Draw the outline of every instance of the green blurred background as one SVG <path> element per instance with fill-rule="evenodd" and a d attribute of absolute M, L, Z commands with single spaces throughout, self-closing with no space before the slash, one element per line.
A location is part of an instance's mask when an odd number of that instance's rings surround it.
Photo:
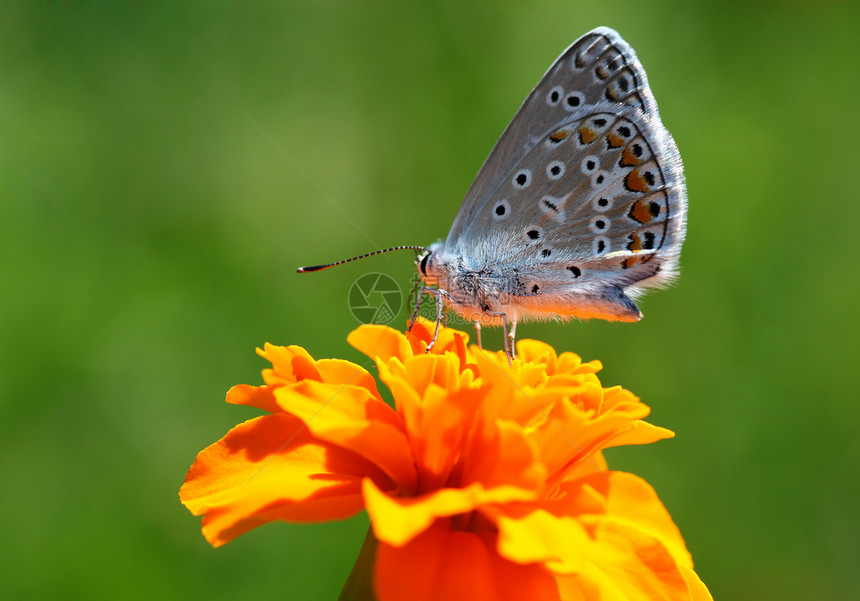
<path fill-rule="evenodd" d="M 0 595 L 7 599 L 81 598 L 335 599 L 360 546 L 367 523 L 365 515 L 336 525 L 267 525 L 216 551 L 205 543 L 195 519 L 178 502 L 177 491 L 195 454 L 255 411 L 222 402 L 231 384 L 258 383 L 264 363 L 253 351 L 265 342 L 303 345 L 315 355 L 361 359 L 344 341 L 355 323 L 346 301 L 351 282 L 368 271 L 385 272 L 407 287 L 412 277 L 411 253 L 394 253 L 316 275 L 297 276 L 294 267 L 342 258 L 393 244 L 428 244 L 446 234 L 464 193 L 504 126 L 553 59 L 574 39 L 599 24 L 615 27 L 636 48 L 685 163 L 690 199 L 689 228 L 679 285 L 647 297 L 641 324 L 580 323 L 523 325 L 520 337 L 537 337 L 605 364 L 604 383 L 625 385 L 653 407 L 652 422 L 677 430 L 677 439 L 609 454 L 611 466 L 640 473 L 653 484 L 685 535 L 700 574 L 718 600 L 860 599 L 860 453 L 858 272 L 857 268 L 860 15 L 856 3 L 812 0 L 715 3 L 675 0 L 659 2 L 317 2 L 75 5 L 4 4 L 0 10 L 0 384 L 3 432 L 0 442 L 0 517 L 5 540 Z"/>

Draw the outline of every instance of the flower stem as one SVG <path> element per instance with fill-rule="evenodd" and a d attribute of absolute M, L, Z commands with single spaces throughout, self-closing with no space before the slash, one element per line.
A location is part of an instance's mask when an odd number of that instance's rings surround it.
<path fill-rule="evenodd" d="M 373 533 L 372 527 L 369 527 L 367 534 L 354 566 L 339 596 L 337 601 L 376 601 L 373 584 L 374 563 L 378 542 Z"/>

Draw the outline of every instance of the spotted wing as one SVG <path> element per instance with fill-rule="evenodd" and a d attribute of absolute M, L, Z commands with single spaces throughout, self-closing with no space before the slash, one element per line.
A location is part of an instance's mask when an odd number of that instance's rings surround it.
<path fill-rule="evenodd" d="M 659 120 L 656 103 L 650 90 L 645 72 L 631 47 L 613 29 L 603 27 L 592 30 L 577 40 L 557 59 L 527 98 L 496 144 L 466 195 L 448 236 L 448 240 L 458 239 L 472 223 L 475 216 L 484 206 L 499 184 L 535 143 L 535 139 L 552 126 L 563 121 L 586 106 L 604 102 L 617 103 L 620 107 L 632 107 Z"/>
<path fill-rule="evenodd" d="M 521 313 L 571 315 L 635 321 L 642 314 L 623 293 L 662 283 L 674 274 L 685 231 L 686 199 L 681 162 L 673 140 L 658 119 L 631 107 L 600 103 L 544 132 L 475 216 L 459 242 L 456 251 L 472 269 L 500 270 L 507 279 L 507 289 Z"/>

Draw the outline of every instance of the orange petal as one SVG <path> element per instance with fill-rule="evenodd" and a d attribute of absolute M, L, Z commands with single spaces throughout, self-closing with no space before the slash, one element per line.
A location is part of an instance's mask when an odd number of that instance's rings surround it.
<path fill-rule="evenodd" d="M 296 383 L 307 379 L 334 384 L 347 384 L 364 387 L 376 397 L 380 398 L 373 376 L 364 368 L 351 362 L 338 359 L 328 359 L 316 360 L 301 346 L 278 346 L 266 343 L 263 350 L 257 349 L 258 354 L 272 363 L 273 369 L 263 370 L 264 380 L 268 386 L 282 386 Z"/>
<path fill-rule="evenodd" d="M 292 386 L 276 388 L 274 394 L 279 406 L 285 411 L 301 418 L 316 438 L 344 447 L 372 462 L 390 476 L 402 491 L 408 493 L 414 491 L 417 475 L 408 440 L 401 419 L 388 405 L 372 396 L 365 388 L 346 385 L 339 386 L 306 380 Z"/>
<path fill-rule="evenodd" d="M 664 439 L 673 438 L 676 434 L 668 429 L 654 425 L 644 421 L 636 420 L 629 425 L 629 428 L 606 440 L 601 448 L 609 448 L 618 446 L 648 444 Z"/>
<path fill-rule="evenodd" d="M 509 367 L 504 353 L 494 354 L 483 351 L 477 351 L 472 355 L 481 377 L 481 385 L 492 389 L 484 410 L 485 415 L 490 419 L 497 417 L 512 420 L 525 425 L 532 418 L 546 412 L 559 395 L 550 396 L 538 394 L 535 388 L 543 385 L 545 381 L 545 371 L 542 365 L 521 365 L 517 360 L 513 368 Z"/>
<path fill-rule="evenodd" d="M 278 406 L 273 394 L 273 388 L 266 386 L 236 385 L 229 390 L 226 397 L 226 402 L 233 404 L 252 406 L 261 409 L 270 413 L 281 413 L 282 409 Z"/>
<path fill-rule="evenodd" d="M 594 422 L 593 415 L 582 409 L 568 399 L 564 398 L 559 400 L 547 411 L 545 420 L 532 429 L 530 438 L 540 450 L 542 459 L 551 475 L 573 462 L 582 460 L 594 452 L 596 444 L 594 437 L 589 438 L 586 434 L 588 426 Z M 589 384 L 582 394 L 590 392 L 599 396 L 601 388 Z M 578 387 L 570 393 L 584 388 Z"/>
<path fill-rule="evenodd" d="M 219 546 L 255 527 L 270 521 L 317 522 L 349 517 L 362 509 L 363 503 L 360 491 L 362 478 L 367 477 L 384 490 L 394 489 L 394 483 L 373 464 L 346 449 L 315 439 L 299 418 L 281 413 L 252 419 L 233 428 L 224 438 L 200 452 L 190 469 L 180 492 L 180 499 L 194 515 L 203 515 L 203 534 L 212 545 Z"/>
<path fill-rule="evenodd" d="M 450 352 L 463 358 L 467 354 L 466 348 L 469 338 L 468 334 L 452 328 L 448 328 L 440 324 L 436 341 L 430 353 L 440 355 Z M 410 331 L 406 334 L 416 354 L 423 353 L 433 338 L 436 327 L 436 322 L 419 317 Z"/>
<path fill-rule="evenodd" d="M 273 365 L 272 369 L 264 370 L 263 374 L 266 384 L 272 386 L 279 386 L 294 383 L 310 376 L 316 379 L 318 375 L 309 373 L 308 364 L 313 364 L 313 358 L 305 349 L 297 345 L 285 346 L 277 346 L 266 342 L 263 349 L 257 349 L 257 354 L 266 359 Z M 299 373 L 295 372 L 299 367 Z M 300 360 L 294 362 L 295 358 Z"/>
<path fill-rule="evenodd" d="M 508 561 L 497 554 L 492 536 L 452 530 L 443 522 L 436 524 L 406 546 L 396 548 L 380 541 L 375 566 L 375 588 L 379 601 L 521 601 L 525 599 L 532 601 L 556 601 L 560 598 L 553 578 L 538 564 L 522 565 Z"/>
<path fill-rule="evenodd" d="M 386 326 L 368 324 L 359 327 L 348 335 L 347 342 L 361 352 L 369 357 L 382 361 L 387 361 L 393 357 L 403 359 L 413 356 L 413 349 L 403 333 Z"/>
<path fill-rule="evenodd" d="M 398 360 L 394 359 L 388 364 L 378 363 L 380 378 L 391 391 L 394 401 L 396 411 L 402 418 L 407 431 L 414 432 L 420 422 L 419 416 L 422 399 L 405 376 L 395 375 L 392 367 L 402 367 L 395 364 Z M 397 369 L 401 374 L 403 369 Z"/>
<path fill-rule="evenodd" d="M 435 387 L 425 395 L 422 404 L 415 409 L 412 427 L 410 429 L 410 440 L 416 465 L 421 475 L 419 494 L 434 489 L 447 487 L 452 471 L 462 459 L 463 452 L 469 438 L 473 433 L 472 425 L 475 421 L 475 413 L 479 412 L 487 391 L 471 390 L 462 390 L 450 393 Z"/>
<path fill-rule="evenodd" d="M 473 509 L 490 504 L 501 504 L 535 499 L 534 492 L 510 486 L 500 487 L 487 490 L 477 483 L 465 488 L 447 488 L 434 491 L 418 497 L 392 497 L 381 490 L 375 483 L 369 479 L 364 482 L 363 489 L 365 502 L 376 537 L 381 541 L 396 546 L 403 546 L 431 525 L 437 518 L 469 513 Z"/>
<path fill-rule="evenodd" d="M 467 450 L 462 479 L 462 483 L 480 482 L 486 489 L 510 485 L 537 492 L 542 489 L 547 476 L 546 466 L 539 460 L 539 450 L 524 433 L 522 427 L 514 423 L 499 421 L 482 433 L 477 431 L 472 439 L 471 448 Z"/>
<path fill-rule="evenodd" d="M 365 388 L 376 398 L 381 400 L 381 396 L 378 391 L 374 377 L 364 368 L 349 361 L 337 359 L 321 359 L 316 362 L 316 367 L 319 372 L 323 382 L 331 384 L 340 384 L 358 386 Z"/>
<path fill-rule="evenodd" d="M 557 358 L 554 348 L 550 345 L 541 341 L 527 339 L 523 339 L 516 342 L 517 358 L 526 363 L 550 363 L 554 364 Z"/>
<path fill-rule="evenodd" d="M 670 431 L 639 420 L 651 410 L 630 393 L 619 388 L 604 390 L 593 384 L 587 383 L 571 391 L 571 397 L 556 404 L 550 411 L 546 422 L 535 428 L 533 436 L 551 473 L 555 474 L 555 481 L 570 478 L 572 471 L 579 472 L 579 464 L 588 460 L 597 451 L 605 448 L 627 444 L 644 444 L 675 435 Z"/>
<path fill-rule="evenodd" d="M 540 341 L 524 339 L 517 342 L 518 358 L 525 363 L 543 364 L 548 375 L 563 373 L 571 375 L 592 374 L 603 369 L 600 361 L 592 361 L 584 364 L 579 356 L 571 352 L 564 352 L 558 356 L 552 346 Z"/>
<path fill-rule="evenodd" d="M 652 487 L 643 479 L 633 474 L 622 472 L 611 472 L 603 477 L 593 477 L 589 479 L 597 490 L 607 497 L 607 517 L 613 521 L 636 529 L 660 541 L 669 551 L 679 565 L 688 568 L 693 568 L 692 560 L 678 529 Z"/>

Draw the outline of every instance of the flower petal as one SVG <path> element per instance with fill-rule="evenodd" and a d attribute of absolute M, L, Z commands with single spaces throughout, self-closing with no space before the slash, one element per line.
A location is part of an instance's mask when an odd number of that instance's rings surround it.
<path fill-rule="evenodd" d="M 568 494 L 550 502 L 498 508 L 489 514 L 499 528 L 499 552 L 512 561 L 523 562 L 541 561 L 556 573 L 563 599 L 589 599 L 618 601 L 656 599 L 676 600 L 709 599 L 709 593 L 691 570 L 692 564 L 680 535 L 651 487 L 637 477 L 622 472 L 592 473 L 578 482 L 566 482 L 561 489 Z"/>
<path fill-rule="evenodd" d="M 274 367 L 263 371 L 264 380 L 268 386 L 280 386 L 295 383 L 309 377 L 318 380 L 319 376 L 312 368 L 314 359 L 304 348 L 295 345 L 287 346 L 277 346 L 266 342 L 263 349 L 257 349 L 257 354 L 271 362 Z"/>
<path fill-rule="evenodd" d="M 706 586 L 692 569 L 681 567 L 681 572 L 685 579 L 691 594 L 690 601 L 714 601 L 709 591 Z"/>
<path fill-rule="evenodd" d="M 337 359 L 328 359 L 316 360 L 301 346 L 278 346 L 266 343 L 263 350 L 257 349 L 258 354 L 272 363 L 273 369 L 263 371 L 264 379 L 269 386 L 280 386 L 292 384 L 308 379 L 335 384 L 347 384 L 364 387 L 376 397 L 381 398 L 377 390 L 375 380 L 367 370 L 360 366 L 348 361 Z"/>
<path fill-rule="evenodd" d="M 497 554 L 492 536 L 452 530 L 444 521 L 440 521 L 404 547 L 394 547 L 380 541 L 375 568 L 375 587 L 379 601 L 521 601 L 525 599 L 532 601 L 557 601 L 559 597 L 556 586 L 551 576 L 538 564 L 522 565 L 508 561 Z"/>
<path fill-rule="evenodd" d="M 347 385 L 335 385 L 306 380 L 292 386 L 277 388 L 274 393 L 278 405 L 285 411 L 301 418 L 314 437 L 344 447 L 374 463 L 394 480 L 402 491 L 409 493 L 415 489 L 417 474 L 402 420 L 386 403 L 373 397 L 365 388 Z"/>
<path fill-rule="evenodd" d="M 641 532 L 621 526 L 608 526 L 600 529 L 596 542 L 592 546 L 587 561 L 580 566 L 575 575 L 561 575 L 556 578 L 563 597 L 567 599 L 567 591 L 585 591 L 584 599 L 622 601 L 690 601 L 692 593 L 680 568 L 666 549 L 660 542 Z"/>
<path fill-rule="evenodd" d="M 534 492 L 510 486 L 500 487 L 487 490 L 477 483 L 464 488 L 447 488 L 434 491 L 418 497 L 392 497 L 381 490 L 376 483 L 368 479 L 363 484 L 364 499 L 375 535 L 379 540 L 395 546 L 403 546 L 426 529 L 438 518 L 466 514 L 477 508 L 487 505 L 533 500 Z"/>
<path fill-rule="evenodd" d="M 387 361 L 393 357 L 399 358 L 402 360 L 415 354 L 412 347 L 404 334 L 389 327 L 373 324 L 366 324 L 359 327 L 347 336 L 347 342 L 362 353 L 373 359 L 381 361 Z"/>
<path fill-rule="evenodd" d="M 547 478 L 547 467 L 541 462 L 539 450 L 523 431 L 520 425 L 509 422 L 499 421 L 490 427 L 486 427 L 474 434 L 464 464 L 461 483 L 479 482 L 487 489 L 506 486 L 513 486 L 527 490 L 533 490 L 536 496 L 541 490 Z"/>
<path fill-rule="evenodd" d="M 640 477 L 626 472 L 611 472 L 606 476 L 588 478 L 588 482 L 607 499 L 607 514 L 612 521 L 634 528 L 659 540 L 672 555 L 679 565 L 688 568 L 693 568 L 692 560 L 678 529 L 652 487 Z"/>
<path fill-rule="evenodd" d="M 584 364 L 580 357 L 574 353 L 565 352 L 558 356 L 552 346 L 540 341 L 524 339 L 517 342 L 518 357 L 523 363 L 544 364 L 547 375 L 554 375 L 558 373 L 571 374 L 592 374 L 603 369 L 600 361 L 592 361 Z"/>
<path fill-rule="evenodd" d="M 228 391 L 226 398 L 226 402 L 233 404 L 251 406 L 261 409 L 270 413 L 281 413 L 282 409 L 278 406 L 273 394 L 273 388 L 268 386 L 254 386 L 242 384 L 234 386 Z"/>
<path fill-rule="evenodd" d="M 555 573 L 575 573 L 587 559 L 592 542 L 587 531 L 579 521 L 572 517 L 553 515 L 546 510 L 512 506 L 499 509 L 494 518 L 499 528 L 499 553 L 510 560 L 519 563 L 542 562 Z"/>
<path fill-rule="evenodd" d="M 394 483 L 374 465 L 349 450 L 315 439 L 300 419 L 283 413 L 263 416 L 247 421 L 233 428 L 223 439 L 201 451 L 188 473 L 179 498 L 194 515 L 203 515 L 203 533 L 211 544 L 218 546 L 255 527 L 270 521 L 316 522 L 349 517 L 362 509 L 361 480 L 366 477 L 384 490 L 394 489 Z"/>

